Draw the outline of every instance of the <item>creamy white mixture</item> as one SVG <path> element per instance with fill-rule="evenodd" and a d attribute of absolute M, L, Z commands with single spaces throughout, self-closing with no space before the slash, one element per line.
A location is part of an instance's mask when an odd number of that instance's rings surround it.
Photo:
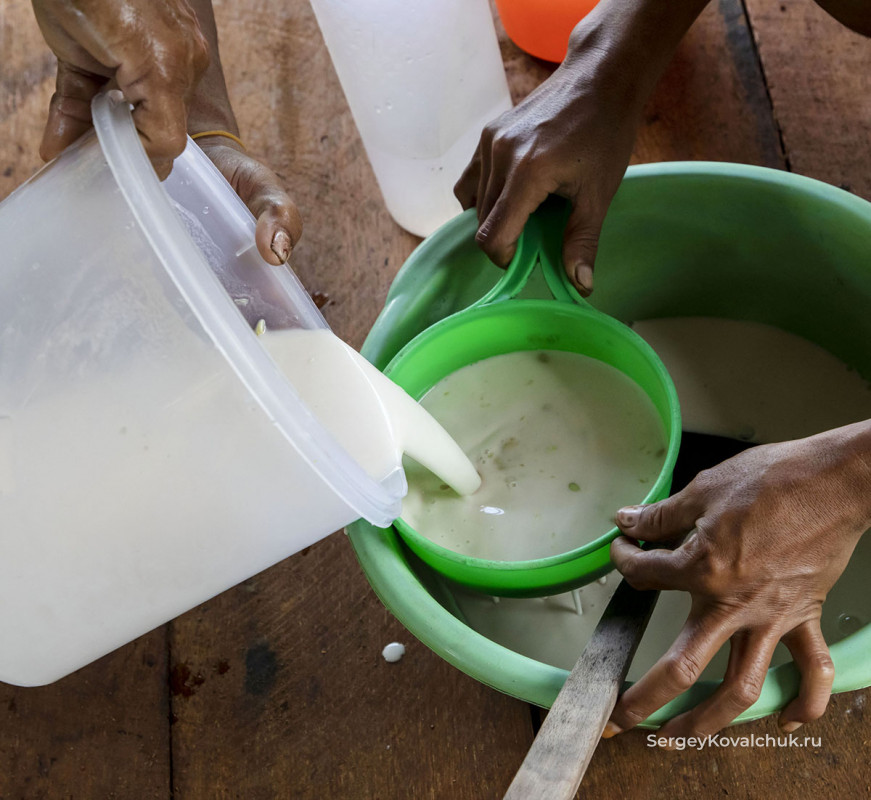
<path fill-rule="evenodd" d="M 278 432 L 209 341 L 194 339 L 184 360 L 146 358 L 135 352 L 110 373 L 83 369 L 59 377 L 34 365 L 33 392 L 13 409 L 0 409 L 0 680 L 28 685 L 52 681 L 271 565 L 349 522 L 353 513 Z M 266 332 L 261 338 L 320 420 L 377 481 L 399 468 L 404 447 L 419 454 L 461 491 L 474 491 L 480 482 L 474 468 L 448 435 L 409 397 L 328 331 Z"/>
<path fill-rule="evenodd" d="M 657 319 L 638 323 L 634 327 L 656 349 L 676 384 L 686 429 L 765 442 L 796 438 L 871 417 L 871 387 L 857 373 L 814 343 L 760 323 L 703 318 Z M 460 612 L 471 627 L 500 644 L 539 661 L 570 669 L 588 640 L 620 577 L 615 571 L 603 585 L 597 582 L 581 588 L 574 597 L 570 593 L 546 599 L 494 599 L 452 588 Z M 828 642 L 833 644 L 871 621 L 871 597 L 866 589 L 871 570 L 871 531 L 860 542 L 844 574 L 831 591 L 823 608 L 822 628 Z M 691 607 L 688 593 L 663 591 L 630 670 L 629 680 L 637 680 L 671 646 Z M 723 648 L 702 675 L 707 679 L 721 678 L 728 660 L 728 647 Z M 791 660 L 787 650 L 779 644 L 774 664 Z M 575 611 L 578 599 L 583 613 Z"/>
<path fill-rule="evenodd" d="M 483 482 L 477 493 L 461 498 L 434 475 L 405 460 L 410 491 L 403 504 L 403 518 L 424 536 L 455 552 L 495 560 L 520 560 L 544 557 L 572 550 L 608 532 L 613 526 L 613 515 L 620 506 L 643 501 L 658 477 L 666 452 L 665 429 L 651 400 L 636 383 L 612 366 L 583 355 L 551 350 L 516 352 L 493 357 L 462 368 L 439 382 L 422 400 L 422 405 L 441 423 L 474 462 Z"/>
<path fill-rule="evenodd" d="M 382 649 L 382 656 L 387 663 L 396 663 L 401 660 L 405 653 L 405 647 L 402 643 L 396 642 L 391 642 Z"/>
<path fill-rule="evenodd" d="M 438 476 L 437 480 L 452 487 L 451 491 L 461 494 L 471 494 L 479 488 L 480 480 L 475 468 L 450 436 L 424 409 L 357 352 L 328 330 L 289 330 L 265 333 L 260 340 L 311 411 L 352 457 L 373 477 L 380 480 L 398 465 L 403 452 L 407 452 Z"/>
<path fill-rule="evenodd" d="M 633 327 L 658 353 L 668 369 L 678 392 L 684 430 L 717 434 L 759 443 L 782 441 L 802 437 L 871 417 L 871 387 L 860 375 L 818 345 L 774 327 L 755 322 L 710 318 L 672 318 L 638 322 Z"/>

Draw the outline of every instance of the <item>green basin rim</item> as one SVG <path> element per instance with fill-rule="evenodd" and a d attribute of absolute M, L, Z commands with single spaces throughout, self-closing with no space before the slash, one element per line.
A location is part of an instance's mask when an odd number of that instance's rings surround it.
<path fill-rule="evenodd" d="M 451 614 L 424 586 L 412 568 L 404 547 L 393 529 L 380 529 L 358 520 L 347 528 L 349 537 L 365 574 L 379 598 L 409 631 L 441 657 L 475 679 L 502 692 L 543 707 L 550 707 L 568 675 L 566 670 L 526 657 L 485 637 Z M 657 180 L 664 177 L 717 182 L 723 180 L 778 187 L 836 208 L 871 227 L 871 204 L 841 189 L 797 174 L 762 167 L 719 162 L 666 162 L 629 167 L 624 182 L 628 184 Z M 833 692 L 844 692 L 871 686 L 871 625 L 867 625 L 829 648 L 836 668 Z M 796 695 L 800 677 L 792 661 L 770 669 L 758 701 L 734 721 L 745 722 L 774 713 Z M 414 282 L 415 263 L 430 252 L 436 252 L 439 242 L 447 237 L 457 242 L 474 234 L 475 218 L 473 209 L 454 218 L 417 249 L 399 271 L 387 297 L 386 308 L 401 295 L 399 287 Z M 691 689 L 651 715 L 640 727 L 655 729 L 674 716 L 691 708 L 716 689 L 720 681 L 700 681 Z M 377 321 L 360 352 L 376 364 L 386 343 Z"/>

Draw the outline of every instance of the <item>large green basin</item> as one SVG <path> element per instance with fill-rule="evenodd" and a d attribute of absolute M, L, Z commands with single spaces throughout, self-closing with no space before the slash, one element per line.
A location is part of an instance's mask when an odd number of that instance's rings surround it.
<path fill-rule="evenodd" d="M 694 162 L 653 164 L 630 168 L 611 207 L 602 233 L 592 305 L 624 321 L 681 316 L 711 316 L 767 323 L 815 342 L 871 380 L 871 205 L 849 193 L 811 179 L 784 172 L 735 164 Z M 363 569 L 380 599 L 417 638 L 462 671 L 499 690 L 548 708 L 568 675 L 567 671 L 519 654 L 479 634 L 462 620 L 449 585 L 413 557 L 392 529 L 381 530 L 358 521 L 347 531 Z M 474 245 L 475 216 L 470 211 L 445 224 L 413 253 L 395 279 L 383 311 L 367 339 L 362 353 L 382 369 L 406 342 L 433 323 L 475 301 L 494 285 L 500 274 Z M 871 624 L 830 647 L 836 670 L 834 692 L 871 686 Z M 758 718 L 782 708 L 798 691 L 798 674 L 791 662 L 770 669 L 760 698 L 738 721 Z M 703 681 L 650 717 L 645 725 L 652 727 L 689 708 L 716 688 L 716 681 Z M 561 211 L 549 206 L 540 212 L 542 224 L 552 226 L 553 258 L 559 257 Z"/>

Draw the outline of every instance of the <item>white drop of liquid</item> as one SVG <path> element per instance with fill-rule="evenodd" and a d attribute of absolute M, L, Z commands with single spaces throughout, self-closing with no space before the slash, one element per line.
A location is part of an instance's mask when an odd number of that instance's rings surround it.
<path fill-rule="evenodd" d="M 382 657 L 389 663 L 395 663 L 401 660 L 405 653 L 405 646 L 398 642 L 392 642 L 385 646 L 382 651 Z"/>

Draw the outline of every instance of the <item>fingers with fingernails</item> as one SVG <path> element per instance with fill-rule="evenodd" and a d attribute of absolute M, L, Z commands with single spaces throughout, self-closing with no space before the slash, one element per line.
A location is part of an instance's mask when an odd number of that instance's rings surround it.
<path fill-rule="evenodd" d="M 570 66 L 565 62 L 523 101 L 483 128 L 476 152 L 454 188 L 463 208 L 477 207 L 478 225 L 477 242 L 494 263 L 504 268 L 510 262 L 527 219 L 551 193 L 569 200 L 571 211 L 563 238 L 562 255 L 567 276 L 578 292 L 587 297 L 592 291 L 594 268 L 600 233 L 606 211 L 628 164 L 636 129 L 636 114 L 623 107 L 624 94 L 614 93 L 612 84 L 602 79 L 592 51 L 582 47 Z M 612 114 L 610 107 L 622 124 L 616 129 L 606 121 Z"/>
<path fill-rule="evenodd" d="M 196 140 L 257 219 L 255 235 L 256 246 L 262 258 L 272 265 L 285 264 L 302 235 L 303 224 L 299 210 L 285 189 L 281 180 L 273 171 L 235 144 L 219 137 L 206 137 Z"/>
<path fill-rule="evenodd" d="M 146 152 L 161 180 L 169 174 L 173 159 L 182 153 L 186 144 L 187 104 L 196 85 L 209 63 L 209 49 L 196 17 L 185 0 L 164 0 L 159 4 L 146 0 L 82 0 L 75 4 L 57 0 L 34 0 L 34 10 L 45 39 L 58 58 L 56 90 L 51 100 L 40 152 L 46 160 L 53 158 L 91 127 L 90 102 L 98 92 L 118 88 L 133 107 L 133 118 Z"/>
<path fill-rule="evenodd" d="M 871 423 L 858 423 L 801 440 L 755 447 L 697 476 L 685 489 L 659 503 L 621 508 L 614 516 L 622 534 L 611 543 L 611 559 L 627 581 L 637 589 L 683 590 L 692 596 L 692 609 L 677 639 L 649 671 L 620 697 L 603 735 L 607 737 L 631 728 L 691 687 L 719 649 L 729 642 L 729 664 L 720 686 L 694 708 L 670 720 L 661 730 L 660 737 L 708 736 L 723 728 L 757 702 L 776 646 L 781 640 L 788 649 L 801 676 L 799 692 L 779 713 L 780 729 L 788 733 L 824 714 L 834 682 L 834 666 L 818 622 L 825 596 L 843 570 L 859 538 L 871 525 L 871 509 L 866 497 L 855 489 L 868 483 L 868 467 L 857 441 L 869 436 Z M 674 549 L 642 549 L 640 542 L 674 542 Z"/>

